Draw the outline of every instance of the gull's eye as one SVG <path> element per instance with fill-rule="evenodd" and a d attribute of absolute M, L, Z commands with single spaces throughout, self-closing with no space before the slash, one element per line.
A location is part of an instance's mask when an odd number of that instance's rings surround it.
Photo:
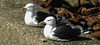
<path fill-rule="evenodd" d="M 47 20 L 50 21 L 52 20 Z"/>
<path fill-rule="evenodd" d="M 30 9 L 32 6 L 29 6 Z"/>
<path fill-rule="evenodd" d="M 28 7 L 31 8 L 31 6 Z"/>

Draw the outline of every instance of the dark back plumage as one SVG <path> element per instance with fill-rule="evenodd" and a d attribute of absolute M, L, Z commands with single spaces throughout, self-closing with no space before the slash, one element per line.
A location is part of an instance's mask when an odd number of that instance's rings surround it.
<path fill-rule="evenodd" d="M 53 35 L 62 39 L 71 39 L 76 37 L 81 34 L 81 29 L 77 28 L 74 29 L 70 26 L 62 23 L 62 25 L 56 27 L 58 28 L 54 31 L 55 34 Z"/>
<path fill-rule="evenodd" d="M 37 12 L 35 13 L 37 13 L 37 17 L 35 18 L 38 22 L 38 23 L 44 20 L 48 15 L 48 13 L 40 12 L 41 11 Z"/>
<path fill-rule="evenodd" d="M 40 12 L 36 12 L 37 14 L 36 21 L 37 19 L 38 23 L 44 20 L 46 17 L 51 16 L 55 17 L 56 21 L 57 19 L 55 15 L 56 14 L 51 13 L 47 13 L 39 11 Z"/>

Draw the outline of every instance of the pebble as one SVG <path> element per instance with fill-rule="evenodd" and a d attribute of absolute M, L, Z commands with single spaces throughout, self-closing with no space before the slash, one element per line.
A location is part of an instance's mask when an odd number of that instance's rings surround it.
<path fill-rule="evenodd" d="M 40 40 L 43 42 L 47 42 L 47 40 L 42 38 Z"/>
<path fill-rule="evenodd" d="M 24 29 L 26 28 L 21 28 Z"/>

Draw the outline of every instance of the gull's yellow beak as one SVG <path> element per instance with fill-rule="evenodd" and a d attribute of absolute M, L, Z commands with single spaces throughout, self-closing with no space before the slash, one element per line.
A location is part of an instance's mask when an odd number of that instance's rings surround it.
<path fill-rule="evenodd" d="M 26 10 L 26 8 L 21 8 L 21 10 Z"/>
<path fill-rule="evenodd" d="M 40 24 L 45 24 L 45 22 L 43 21 L 41 21 Z"/>

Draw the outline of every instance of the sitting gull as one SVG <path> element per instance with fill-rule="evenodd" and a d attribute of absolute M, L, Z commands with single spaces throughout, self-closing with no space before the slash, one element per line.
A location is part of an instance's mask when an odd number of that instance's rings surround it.
<path fill-rule="evenodd" d="M 48 39 L 59 41 L 69 41 L 79 36 L 80 35 L 86 33 L 83 31 L 84 30 L 78 27 L 72 26 L 67 23 L 61 22 L 57 22 L 57 21 L 56 17 L 52 16 L 48 16 L 45 20 L 40 22 L 40 24 L 44 24 L 45 23 L 46 24 L 44 28 L 44 36 Z"/>
<path fill-rule="evenodd" d="M 43 21 L 46 17 L 50 15 L 55 15 L 51 13 L 46 13 L 39 11 L 35 11 L 35 5 L 33 3 L 29 3 L 23 8 L 22 9 L 22 10 L 26 10 L 25 16 L 24 20 L 27 25 L 32 26 L 41 26 L 39 27 L 43 26 L 45 26 L 39 23 L 39 22 Z"/>

